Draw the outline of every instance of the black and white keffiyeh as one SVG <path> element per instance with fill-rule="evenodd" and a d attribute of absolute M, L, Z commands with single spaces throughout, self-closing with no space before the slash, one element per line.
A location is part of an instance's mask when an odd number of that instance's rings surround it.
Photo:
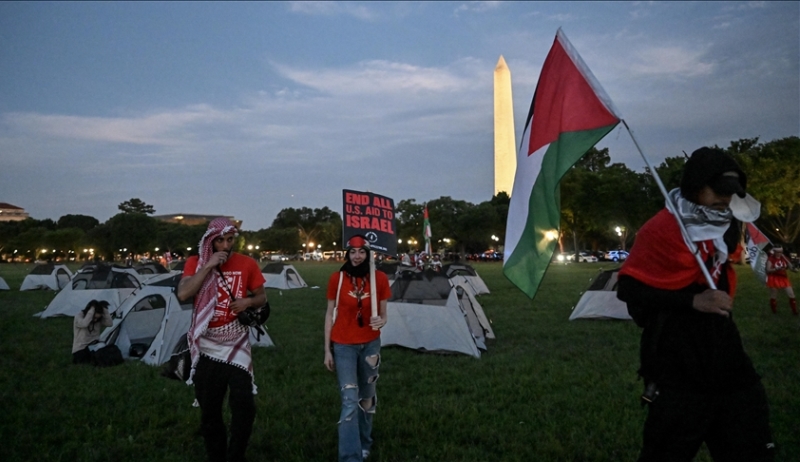
<path fill-rule="evenodd" d="M 684 226 L 688 235 L 683 238 L 688 239 L 696 244 L 705 241 L 712 240 L 717 251 L 717 257 L 725 261 L 729 252 L 728 248 L 724 241 L 723 237 L 733 218 L 733 212 L 729 209 L 722 211 L 697 204 L 688 200 L 681 195 L 680 188 L 670 191 L 668 200 L 672 202 L 678 215 Z"/>

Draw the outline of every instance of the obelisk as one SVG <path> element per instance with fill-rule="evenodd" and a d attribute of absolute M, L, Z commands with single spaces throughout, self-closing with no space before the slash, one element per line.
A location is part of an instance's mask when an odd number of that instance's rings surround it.
<path fill-rule="evenodd" d="M 494 71 L 494 139 L 495 143 L 494 162 L 494 194 L 504 191 L 511 196 L 516 166 L 516 155 L 514 121 L 510 71 L 502 55 L 501 55 Z"/>

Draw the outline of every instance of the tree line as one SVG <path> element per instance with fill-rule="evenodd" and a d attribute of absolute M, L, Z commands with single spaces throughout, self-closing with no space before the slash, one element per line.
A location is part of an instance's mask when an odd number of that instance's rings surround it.
<path fill-rule="evenodd" d="M 205 224 L 191 226 L 161 221 L 149 216 L 155 213 L 155 208 L 136 197 L 117 205 L 120 212 L 101 224 L 95 217 L 83 215 L 64 215 L 57 220 L 29 218 L 18 222 L 0 222 L 0 256 L 3 260 L 30 261 L 39 259 L 112 260 L 124 259 L 131 255 L 154 255 L 168 252 L 176 258 L 194 253 L 206 228 Z M 622 163 L 611 163 L 608 149 L 592 149 L 562 178 L 560 186 L 561 226 L 559 241 L 561 251 L 625 249 L 631 245 L 639 228 L 664 205 L 664 199 L 649 171 L 635 173 Z M 423 203 L 408 198 L 396 202 L 395 213 L 399 253 L 423 250 L 423 213 L 427 205 L 432 230 L 434 251 L 442 253 L 475 254 L 489 250 L 502 251 L 510 197 L 502 192 L 483 202 L 475 204 L 445 196 Z M 797 250 L 800 229 L 800 138 L 794 136 L 762 143 L 756 138 L 733 141 L 725 150 L 737 160 L 748 177 L 748 192 L 762 203 L 762 213 L 756 224 L 772 241 Z M 269 251 L 293 256 L 297 252 L 342 249 L 342 216 L 328 207 L 316 208 L 303 207 L 282 209 L 267 229 L 240 232 L 237 250 L 256 256 Z M 678 187 L 686 156 L 665 158 L 656 170 L 667 190 Z"/>

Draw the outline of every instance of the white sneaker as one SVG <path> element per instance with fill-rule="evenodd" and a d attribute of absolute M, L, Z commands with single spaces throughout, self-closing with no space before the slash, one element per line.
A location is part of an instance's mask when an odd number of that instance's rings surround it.
<path fill-rule="evenodd" d="M 370 454 L 370 450 L 363 449 L 362 452 L 362 460 L 367 460 Z"/>

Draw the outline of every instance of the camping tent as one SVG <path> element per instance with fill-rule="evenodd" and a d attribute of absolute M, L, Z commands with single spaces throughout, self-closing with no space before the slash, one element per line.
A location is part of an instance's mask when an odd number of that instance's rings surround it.
<path fill-rule="evenodd" d="M 150 285 L 163 286 L 177 288 L 178 285 L 182 277 L 183 273 L 176 271 L 172 271 L 165 274 L 155 275 L 149 278 L 144 282 L 146 285 Z"/>
<path fill-rule="evenodd" d="M 124 301 L 115 315 L 112 326 L 103 331 L 98 344 L 91 347 L 96 349 L 109 344 L 116 344 L 125 359 L 139 358 L 147 364 L 156 366 L 167 362 L 174 353 L 178 353 L 186 348 L 186 334 L 190 326 L 193 306 L 191 301 L 181 304 L 171 287 L 148 285 L 136 291 Z M 261 336 L 258 342 L 251 333 L 251 344 L 255 346 L 274 346 L 268 335 Z"/>
<path fill-rule="evenodd" d="M 446 277 L 431 270 L 419 273 L 405 272 L 399 275 L 392 286 L 392 295 L 387 304 L 387 324 L 381 331 L 381 342 L 383 346 L 396 345 L 431 352 L 442 352 L 461 353 L 480 358 L 480 349 L 486 350 L 485 339 L 488 335 L 479 318 L 486 318 L 474 297 L 470 299 L 467 291 L 453 287 Z M 489 328 L 491 338 L 495 337 Z M 475 311 L 480 309 L 480 316 Z"/>
<path fill-rule="evenodd" d="M 69 282 L 73 275 L 71 271 L 64 265 L 58 265 L 51 263 L 37 265 L 33 269 L 24 279 L 20 288 L 21 291 L 38 290 L 59 290 L 64 288 Z"/>
<path fill-rule="evenodd" d="M 448 278 L 452 278 L 455 276 L 463 276 L 469 285 L 472 286 L 475 295 L 489 294 L 490 292 L 485 283 L 472 266 L 461 263 L 454 263 L 443 266 L 442 271 Z"/>
<path fill-rule="evenodd" d="M 619 267 L 611 270 L 601 270 L 597 277 L 591 282 L 589 287 L 584 293 L 573 310 L 569 320 L 581 318 L 598 318 L 630 320 L 631 318 L 627 310 L 627 305 L 623 302 L 617 299 L 617 282 Z"/>
<path fill-rule="evenodd" d="M 0 290 L 10 290 L 10 288 L 6 282 L 1 276 L 0 278 Z"/>
<path fill-rule="evenodd" d="M 293 265 L 278 262 L 268 264 L 262 268 L 262 273 L 265 279 L 264 288 L 288 289 L 294 289 L 307 287 L 306 283 L 296 270 Z"/>
<path fill-rule="evenodd" d="M 135 290 L 143 286 L 138 273 L 131 268 L 97 264 L 82 268 L 79 272 L 74 275 L 71 282 L 58 293 L 44 311 L 38 314 L 42 318 L 61 315 L 68 316 L 73 316 L 81 310 L 92 300 L 103 300 L 109 302 L 109 313 L 115 312 L 123 300 Z"/>
<path fill-rule="evenodd" d="M 404 273 L 417 273 L 421 271 L 415 266 L 406 266 L 399 263 L 392 263 L 384 262 L 376 265 L 376 270 L 386 273 L 391 286 L 394 283 L 395 279 L 399 277 Z"/>
<path fill-rule="evenodd" d="M 153 281 L 163 279 L 172 273 L 180 273 L 180 271 L 171 271 L 169 270 L 159 263 L 155 262 L 148 262 L 137 265 L 133 267 L 138 274 L 143 283 L 148 284 L 151 280 Z"/>
<path fill-rule="evenodd" d="M 143 284 L 151 284 L 170 279 L 177 275 L 178 276 L 182 275 L 182 270 L 169 270 L 159 263 L 155 262 L 146 263 L 134 266 L 134 268 L 138 274 Z M 161 285 L 166 285 L 162 283 Z"/>

